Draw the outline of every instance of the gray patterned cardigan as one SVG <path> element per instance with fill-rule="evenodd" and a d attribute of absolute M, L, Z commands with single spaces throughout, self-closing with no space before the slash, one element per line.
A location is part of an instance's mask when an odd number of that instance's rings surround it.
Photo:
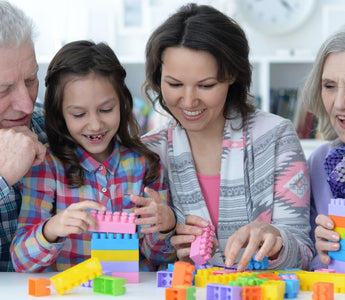
<path fill-rule="evenodd" d="M 209 262 L 213 264 L 224 264 L 224 251 L 228 237 L 241 227 L 253 221 L 261 221 L 269 223 L 279 229 L 284 241 L 284 245 L 279 257 L 270 263 L 271 268 L 307 268 L 313 256 L 314 248 L 309 236 L 310 229 L 309 216 L 309 208 L 310 186 L 308 172 L 304 154 L 293 126 L 290 121 L 269 113 L 258 110 L 249 116 L 242 129 L 238 130 L 232 128 L 238 128 L 242 121 L 240 117 L 225 121 L 221 170 L 218 228 L 217 234 L 219 246 L 214 256 Z M 199 185 L 187 135 L 183 128 L 177 124 L 175 120 L 171 120 L 161 127 L 148 133 L 143 137 L 143 141 L 153 151 L 159 154 L 164 166 L 165 178 L 169 179 L 171 201 L 179 223 L 184 223 L 186 215 L 197 215 L 211 222 L 209 213 Z"/>

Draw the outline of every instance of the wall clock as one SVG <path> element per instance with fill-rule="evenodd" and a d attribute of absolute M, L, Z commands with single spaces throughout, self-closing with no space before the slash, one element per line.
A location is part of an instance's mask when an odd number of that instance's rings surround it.
<path fill-rule="evenodd" d="M 265 33 L 272 34 L 279 34 L 291 32 L 303 24 L 311 15 L 317 1 L 315 0 L 237 0 L 237 7 L 240 13 L 248 23 L 251 26 Z"/>

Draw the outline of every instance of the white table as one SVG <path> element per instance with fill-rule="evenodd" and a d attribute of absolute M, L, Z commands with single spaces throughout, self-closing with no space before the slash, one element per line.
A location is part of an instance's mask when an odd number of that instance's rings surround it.
<path fill-rule="evenodd" d="M 153 300 L 165 300 L 165 288 L 158 288 L 156 281 L 156 273 L 140 273 L 140 284 L 126 284 L 127 292 L 123 295 L 114 297 L 107 295 L 94 294 L 92 288 L 82 287 L 75 288 L 63 295 L 58 295 L 54 288 L 51 285 L 51 295 L 44 297 L 34 297 L 28 295 L 28 278 L 49 278 L 55 275 L 57 273 L 12 273 L 0 272 L 0 298 L 1 300 L 46 299 L 52 300 L 57 299 L 62 300 L 75 299 L 73 300 L 96 299 L 113 299 L 144 300 L 148 299 Z M 195 294 L 196 300 L 202 300 L 206 299 L 206 288 L 198 288 Z M 310 300 L 312 292 L 305 292 L 301 291 L 297 300 L 303 299 Z M 341 300 L 345 299 L 345 294 L 335 294 L 334 300 Z"/>

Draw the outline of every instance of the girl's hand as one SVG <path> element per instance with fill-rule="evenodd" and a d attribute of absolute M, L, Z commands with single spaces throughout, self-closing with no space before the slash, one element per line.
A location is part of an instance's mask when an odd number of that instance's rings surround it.
<path fill-rule="evenodd" d="M 334 225 L 332 220 L 328 216 L 324 215 L 318 215 L 315 220 L 316 224 L 318 225 L 315 230 L 315 246 L 319 255 L 319 258 L 321 262 L 327 265 L 329 264 L 331 259 L 328 254 L 328 251 L 335 251 L 339 250 L 340 246 L 339 241 L 340 237 L 337 232 L 333 231 Z"/>
<path fill-rule="evenodd" d="M 237 269 L 239 271 L 243 271 L 246 267 L 255 253 L 257 252 L 255 259 L 260 262 L 265 256 L 267 256 L 272 259 L 278 258 L 279 253 L 283 246 L 283 240 L 278 229 L 268 223 L 260 222 L 252 222 L 242 227 L 231 236 L 228 239 L 225 250 L 225 256 L 226 258 L 225 265 L 230 268 L 235 262 L 237 256 L 242 248 L 246 247 L 246 248 L 239 262 Z"/>
<path fill-rule="evenodd" d="M 88 231 L 88 225 L 97 230 L 97 225 L 96 221 L 86 210 L 88 209 L 104 211 L 107 209 L 99 203 L 90 200 L 86 200 L 81 202 L 72 204 L 63 211 L 60 212 L 47 221 L 44 225 L 43 230 L 43 234 L 47 241 L 51 243 L 56 242 L 59 237 L 65 237 L 71 234 L 80 234 Z"/>
<path fill-rule="evenodd" d="M 195 239 L 195 236 L 202 235 L 203 231 L 200 227 L 208 227 L 208 222 L 202 218 L 198 216 L 192 215 L 186 216 L 185 224 L 178 224 L 176 227 L 176 235 L 171 238 L 171 242 L 174 247 L 177 251 L 177 256 L 179 260 L 187 262 L 194 264 L 194 262 L 189 258 L 190 254 L 191 244 Z M 217 244 L 216 240 L 214 240 L 214 246 Z"/>
<path fill-rule="evenodd" d="M 175 215 L 173 211 L 160 197 L 159 193 L 145 186 L 144 192 L 148 194 L 151 197 L 142 197 L 135 195 L 130 195 L 130 200 L 141 208 L 136 208 L 134 212 L 138 217 L 139 214 L 142 218 L 136 218 L 136 225 L 152 225 L 149 227 L 141 227 L 141 233 L 151 233 L 169 231 L 175 227 L 176 221 Z"/>

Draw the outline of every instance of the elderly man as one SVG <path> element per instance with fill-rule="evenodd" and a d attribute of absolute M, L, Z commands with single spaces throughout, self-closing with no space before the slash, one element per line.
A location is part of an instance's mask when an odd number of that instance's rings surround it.
<path fill-rule="evenodd" d="M 31 166 L 39 164 L 44 160 L 45 148 L 42 143 L 46 143 L 46 136 L 44 132 L 44 124 L 41 107 L 35 103 L 38 92 L 38 81 L 37 74 L 38 70 L 33 41 L 33 25 L 31 21 L 22 11 L 5 1 L 0 1 L 0 271 L 13 271 L 9 250 L 10 245 L 17 226 L 17 219 L 21 204 L 21 196 L 18 186 L 18 182 L 27 172 Z"/>

